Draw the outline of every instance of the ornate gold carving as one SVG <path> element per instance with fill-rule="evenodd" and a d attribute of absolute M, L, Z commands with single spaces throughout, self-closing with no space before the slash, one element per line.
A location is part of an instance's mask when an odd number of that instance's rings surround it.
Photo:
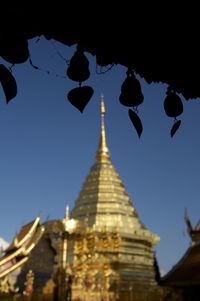
<path fill-rule="evenodd" d="M 14 288 L 14 283 L 11 279 L 9 275 L 5 276 L 5 277 L 0 279 L 0 293 L 17 293 L 19 289 L 18 288 Z"/>
<path fill-rule="evenodd" d="M 29 270 L 29 271 L 26 276 L 26 280 L 24 284 L 25 286 L 25 290 L 23 292 L 24 295 L 28 296 L 32 295 L 33 291 L 33 290 L 34 274 L 32 270 Z"/>

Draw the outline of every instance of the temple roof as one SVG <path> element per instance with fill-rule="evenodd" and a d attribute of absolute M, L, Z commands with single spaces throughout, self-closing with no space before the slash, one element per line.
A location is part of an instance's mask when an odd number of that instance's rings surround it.
<path fill-rule="evenodd" d="M 44 227 L 41 224 L 40 217 L 37 217 L 35 220 L 23 226 L 15 237 L 13 241 L 10 245 L 5 251 L 5 255 L 4 256 L 0 258 L 0 278 L 3 277 L 12 271 L 13 271 L 23 264 L 28 259 L 28 255 L 37 243 L 38 241 L 41 237 L 44 231 Z"/>
<path fill-rule="evenodd" d="M 19 232 L 15 237 L 13 241 L 8 247 L 5 251 L 6 252 L 10 252 L 11 250 L 19 248 L 30 236 L 31 238 L 32 233 L 36 230 L 37 227 L 40 222 L 40 218 L 38 216 L 35 220 L 23 226 L 22 227 Z"/>
<path fill-rule="evenodd" d="M 101 96 L 101 130 L 99 143 L 96 155 L 96 159 L 83 185 L 71 214 L 71 218 L 72 218 L 82 221 L 87 221 L 89 227 L 93 227 L 94 230 L 99 231 L 105 226 L 111 231 L 113 227 L 117 227 L 119 232 L 122 235 L 133 237 L 147 241 L 154 246 L 159 241 L 158 237 L 146 229 L 145 225 L 138 219 L 138 214 L 133 206 L 133 203 L 130 199 L 128 192 L 127 192 L 120 176 L 111 162 L 110 156 L 110 152 L 107 145 L 104 122 L 105 107 L 104 104 L 103 96 Z"/>
<path fill-rule="evenodd" d="M 167 285 L 178 286 L 187 286 L 200 285 L 200 278 L 199 274 L 200 266 L 200 256 L 199 258 L 200 250 L 200 220 L 197 224 L 195 228 L 192 227 L 190 220 L 188 216 L 187 209 L 185 209 L 185 220 L 187 227 L 187 231 L 191 239 L 191 244 L 187 250 L 184 255 L 177 263 L 162 279 L 163 284 Z"/>
<path fill-rule="evenodd" d="M 162 282 L 164 285 L 177 286 L 183 286 L 200 285 L 200 275 L 199 277 L 200 265 L 199 255 L 200 253 L 200 242 L 196 243 L 193 243 L 188 249 L 184 255 L 178 263 L 163 277 Z"/>

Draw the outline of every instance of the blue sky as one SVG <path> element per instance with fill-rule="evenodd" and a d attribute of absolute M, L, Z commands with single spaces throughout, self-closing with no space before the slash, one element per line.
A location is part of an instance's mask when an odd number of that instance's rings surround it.
<path fill-rule="evenodd" d="M 53 43 L 42 38 L 38 42 L 36 37 L 29 44 L 32 62 L 42 70 L 35 70 L 28 62 L 14 66 L 12 70 L 18 84 L 18 95 L 7 106 L 2 89 L 0 87 L 0 137 L 1 141 L 0 156 L 0 199 L 1 203 L 0 236 L 10 242 L 23 224 L 31 221 L 40 213 L 43 222 L 49 215 L 50 219 L 63 218 L 66 204 L 72 208 L 84 181 L 94 161 L 100 133 L 100 96 L 103 92 L 106 109 L 105 123 L 107 138 L 107 143 L 111 153 L 111 160 L 121 177 L 141 219 L 148 229 L 159 235 L 161 239 L 156 248 L 158 262 L 161 270 L 167 272 L 182 256 L 189 246 L 190 240 L 187 235 L 184 219 L 184 210 L 186 206 L 194 227 L 200 218 L 199 185 L 200 163 L 199 157 L 200 149 L 199 131 L 200 127 L 200 100 L 195 100 L 189 103 L 182 98 L 185 110 L 181 116 L 182 124 L 172 140 L 170 137 L 170 130 L 173 123 L 172 119 L 165 116 L 163 105 L 167 86 L 163 84 L 154 84 L 148 85 L 144 80 L 140 79 L 144 96 L 144 102 L 139 108 L 139 114 L 143 122 L 144 130 L 140 140 L 128 117 L 128 109 L 120 104 L 119 99 L 121 85 L 126 76 L 126 68 L 118 65 L 102 75 L 96 73 L 95 57 L 86 53 L 90 63 L 91 77 L 84 83 L 93 86 L 94 90 L 93 97 L 82 114 L 67 101 L 67 94 L 71 88 L 76 87 L 76 83 L 65 77 L 67 66 L 56 50 L 66 59 L 70 59 L 76 47 L 66 47 L 58 43 Z"/>

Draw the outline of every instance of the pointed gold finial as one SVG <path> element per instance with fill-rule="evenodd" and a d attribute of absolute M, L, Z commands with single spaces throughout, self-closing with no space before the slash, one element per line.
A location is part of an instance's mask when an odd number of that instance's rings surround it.
<path fill-rule="evenodd" d="M 104 96 L 105 95 L 101 94 L 101 112 L 102 120 L 104 118 L 105 110 L 104 100 Z"/>
<path fill-rule="evenodd" d="M 96 155 L 96 161 L 101 162 L 106 162 L 110 161 L 110 154 L 109 150 L 107 146 L 106 139 L 105 131 L 104 120 L 105 108 L 103 94 L 101 94 L 101 134 L 98 149 Z"/>
<path fill-rule="evenodd" d="M 69 219 L 69 206 L 67 205 L 66 204 L 65 217 L 64 219 L 67 220 Z"/>

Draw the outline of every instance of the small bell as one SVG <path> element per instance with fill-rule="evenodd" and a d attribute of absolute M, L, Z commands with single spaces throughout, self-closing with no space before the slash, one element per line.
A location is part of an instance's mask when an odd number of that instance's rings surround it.
<path fill-rule="evenodd" d="M 72 58 L 71 58 L 69 66 L 67 70 L 67 74 L 70 79 L 74 81 L 81 82 L 82 82 L 88 79 L 90 75 L 89 66 L 89 62 L 87 58 L 84 54 L 82 50 L 79 47 L 75 52 Z"/>
<path fill-rule="evenodd" d="M 167 116 L 172 117 L 176 117 L 182 114 L 183 112 L 183 104 L 181 98 L 173 91 L 169 88 L 168 87 L 167 95 L 164 101 L 164 108 Z"/>
<path fill-rule="evenodd" d="M 174 117 L 174 123 L 171 129 L 171 133 L 170 131 L 171 137 L 173 137 L 176 132 L 179 128 L 181 124 L 181 120 L 177 120 L 177 118 L 175 118 L 183 113 L 183 104 L 181 99 L 171 87 L 168 87 L 168 89 L 166 93 L 167 95 L 164 101 L 164 106 L 165 112 L 168 117 Z"/>
<path fill-rule="evenodd" d="M 144 98 L 143 94 L 142 94 L 140 82 L 136 79 L 134 74 L 133 71 L 128 71 L 127 73 L 127 77 L 123 83 L 121 87 L 121 93 L 119 98 L 122 105 L 130 107 L 135 107 L 139 105 L 143 102 Z"/>

